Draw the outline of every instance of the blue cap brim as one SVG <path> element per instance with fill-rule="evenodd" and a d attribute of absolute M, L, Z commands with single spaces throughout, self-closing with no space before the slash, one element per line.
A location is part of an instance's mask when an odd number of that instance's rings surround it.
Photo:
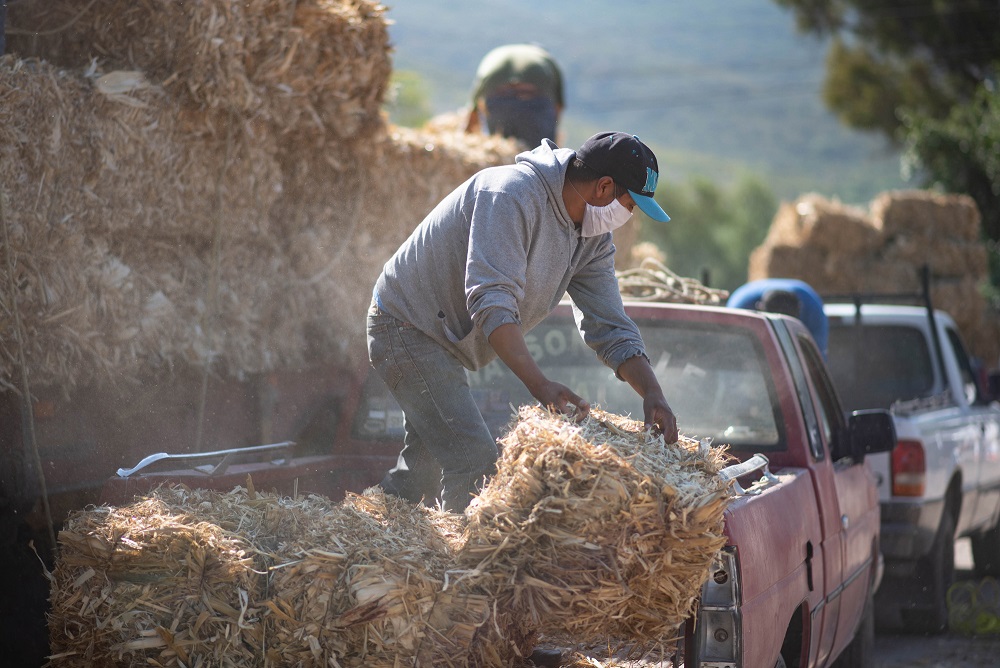
<path fill-rule="evenodd" d="M 633 200 L 643 213 L 653 220 L 660 222 L 667 222 L 671 219 L 663 210 L 657 202 L 652 197 L 640 195 L 630 190 L 628 190 Z"/>

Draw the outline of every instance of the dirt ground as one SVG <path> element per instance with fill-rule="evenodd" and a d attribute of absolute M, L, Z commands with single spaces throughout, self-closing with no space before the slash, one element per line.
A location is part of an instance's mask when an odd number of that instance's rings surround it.
<path fill-rule="evenodd" d="M 981 668 L 989 666 L 1000 666 L 1000 636 L 982 637 L 970 637 L 952 632 L 937 636 L 876 633 L 875 668 Z M 972 565 L 971 550 L 968 539 L 960 539 L 956 544 L 956 579 L 972 579 Z"/>

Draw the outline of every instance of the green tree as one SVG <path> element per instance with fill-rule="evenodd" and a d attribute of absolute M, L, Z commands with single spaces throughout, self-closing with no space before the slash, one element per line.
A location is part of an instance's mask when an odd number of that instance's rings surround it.
<path fill-rule="evenodd" d="M 996 79 L 1000 53 L 1000 5 L 993 0 L 773 0 L 792 11 L 801 30 L 822 37 L 832 37 L 828 54 L 824 98 L 830 108 L 852 127 L 882 131 L 892 140 L 899 140 L 901 121 L 896 110 L 906 108 L 936 119 L 943 117 L 953 105 L 970 101 L 981 83 Z"/>
<path fill-rule="evenodd" d="M 991 242 L 991 273 L 993 286 L 1000 286 L 1000 256 L 997 252 L 996 240 L 1000 238 L 1000 91 L 983 84 L 969 104 L 955 106 L 946 118 L 940 119 L 905 110 L 901 113 L 906 139 L 904 157 L 905 163 L 922 169 L 934 183 L 949 191 L 969 194 L 978 204 L 982 218 L 983 233 Z"/>
<path fill-rule="evenodd" d="M 672 219 L 667 224 L 647 223 L 642 227 L 642 238 L 659 246 L 667 256 L 667 267 L 680 275 L 700 279 L 706 271 L 711 286 L 732 290 L 746 282 L 749 253 L 764 240 L 777 209 L 777 199 L 764 183 L 753 175 L 743 175 L 728 191 L 703 178 L 693 178 L 682 185 L 661 187 L 658 198 Z"/>

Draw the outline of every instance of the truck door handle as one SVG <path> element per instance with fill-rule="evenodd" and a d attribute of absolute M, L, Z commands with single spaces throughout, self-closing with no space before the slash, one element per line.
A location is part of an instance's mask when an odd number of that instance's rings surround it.
<path fill-rule="evenodd" d="M 850 522 L 848 517 L 846 514 L 841 516 L 841 521 L 842 529 L 847 530 L 849 527 Z"/>

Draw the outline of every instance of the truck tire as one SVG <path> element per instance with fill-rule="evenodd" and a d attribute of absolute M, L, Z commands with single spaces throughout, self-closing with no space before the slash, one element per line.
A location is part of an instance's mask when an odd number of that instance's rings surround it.
<path fill-rule="evenodd" d="M 922 590 L 914 604 L 908 606 L 901 611 L 905 630 L 923 634 L 939 634 L 947 628 L 948 619 L 946 595 L 948 589 L 954 581 L 954 564 L 955 518 L 951 508 L 947 508 L 929 554 L 917 563 L 917 584 Z"/>
<path fill-rule="evenodd" d="M 1000 577 L 1000 520 L 996 525 L 978 534 L 972 535 L 970 539 L 974 565 L 974 573 L 977 578 L 981 578 L 989 576 Z"/>
<path fill-rule="evenodd" d="M 832 665 L 832 668 L 871 668 L 873 664 L 875 629 L 874 594 L 869 590 L 860 622 L 854 637 L 850 643 Z"/>

